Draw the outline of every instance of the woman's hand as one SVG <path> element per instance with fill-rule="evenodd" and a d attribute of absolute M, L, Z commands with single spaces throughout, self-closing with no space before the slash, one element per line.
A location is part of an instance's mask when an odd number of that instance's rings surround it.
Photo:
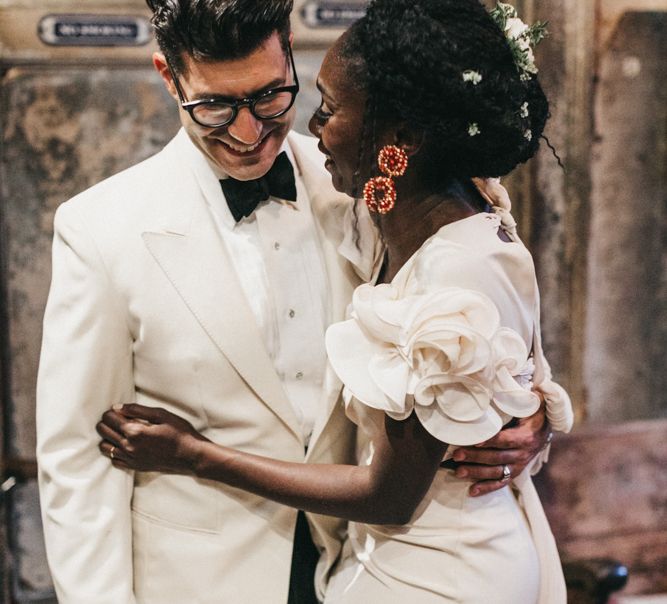
<path fill-rule="evenodd" d="M 127 404 L 105 412 L 96 429 L 102 440 L 99 446 L 102 453 L 111 459 L 113 465 L 117 468 L 168 473 L 192 474 L 198 456 L 199 446 L 208 440 L 197 432 L 189 422 L 161 408 L 154 408 L 136 404 Z"/>

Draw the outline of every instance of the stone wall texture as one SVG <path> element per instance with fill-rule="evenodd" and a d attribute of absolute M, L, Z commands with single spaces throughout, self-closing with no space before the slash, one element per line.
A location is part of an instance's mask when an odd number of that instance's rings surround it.
<path fill-rule="evenodd" d="M 595 133 L 591 166 L 592 182 L 588 260 L 587 348 L 585 357 L 588 415 L 592 422 L 609 422 L 667 415 L 667 258 L 667 199 L 665 190 L 667 165 L 667 81 L 665 70 L 667 62 L 667 13 L 629 12 L 621 19 L 601 60 L 595 102 Z"/>

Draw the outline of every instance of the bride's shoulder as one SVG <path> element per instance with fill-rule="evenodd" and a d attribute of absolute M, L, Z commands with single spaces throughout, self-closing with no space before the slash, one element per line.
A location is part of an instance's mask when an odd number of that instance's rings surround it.
<path fill-rule="evenodd" d="M 415 256 L 412 271 L 412 278 L 426 290 L 447 286 L 459 285 L 464 286 L 479 283 L 485 283 L 487 287 L 492 283 L 523 282 L 534 282 L 535 272 L 532 256 L 522 243 L 503 241 L 498 235 L 493 223 L 494 215 L 481 215 L 454 229 L 443 229 L 428 241 Z"/>
<path fill-rule="evenodd" d="M 424 244 L 414 256 L 412 273 L 415 278 L 428 282 L 450 275 L 459 271 L 479 267 L 484 264 L 484 259 L 488 252 L 488 247 L 479 246 L 479 238 L 476 243 L 469 237 L 461 237 L 459 233 L 447 232 L 444 228 L 428 240 Z"/>

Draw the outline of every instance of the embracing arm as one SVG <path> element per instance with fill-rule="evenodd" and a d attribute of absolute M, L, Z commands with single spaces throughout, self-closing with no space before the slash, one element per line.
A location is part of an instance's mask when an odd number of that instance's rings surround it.
<path fill-rule="evenodd" d="M 97 430 L 105 439 L 100 448 L 109 456 L 112 445 L 115 466 L 137 469 L 192 474 L 198 477 L 222 482 L 298 509 L 373 524 L 403 524 L 408 521 L 430 486 L 447 446 L 429 435 L 414 415 L 402 422 L 385 418 L 385 429 L 375 438 L 373 460 L 369 466 L 308 464 L 290 463 L 250 454 L 220 446 L 202 437 L 185 421 L 164 410 L 126 404 L 121 410 L 107 412 Z"/>
<path fill-rule="evenodd" d="M 470 490 L 471 496 L 480 496 L 507 486 L 507 481 L 503 479 L 503 465 L 508 464 L 512 476 L 517 476 L 541 454 L 552 439 L 552 429 L 547 416 L 545 403 L 542 396 L 543 402 L 538 411 L 531 416 L 511 422 L 492 438 L 485 442 L 471 447 L 461 447 L 455 451 L 453 458 L 458 464 L 456 471 L 457 476 L 475 481 Z"/>
<path fill-rule="evenodd" d="M 37 430 L 40 495 L 48 559 L 59 602 L 77 604 L 84 602 L 94 604 L 133 603 L 130 500 L 132 493 L 132 475 L 112 467 L 108 460 L 99 457 L 94 426 L 100 415 L 116 400 L 132 400 L 133 392 L 131 343 L 124 314 L 111 287 L 98 253 L 75 209 L 66 204 L 56 214 L 53 250 L 53 275 L 45 317 L 37 390 Z"/>

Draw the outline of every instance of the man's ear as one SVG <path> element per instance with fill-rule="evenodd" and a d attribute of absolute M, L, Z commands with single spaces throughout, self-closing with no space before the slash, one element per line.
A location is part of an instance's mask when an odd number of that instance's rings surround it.
<path fill-rule="evenodd" d="M 409 157 L 418 153 L 424 143 L 425 135 L 424 131 L 405 124 L 402 124 L 396 130 L 394 136 L 394 144 L 404 149 Z"/>
<path fill-rule="evenodd" d="M 161 77 L 170 95 L 177 100 L 179 99 L 177 91 L 169 68 L 165 56 L 160 52 L 155 52 L 152 56 L 152 61 L 155 68 Z"/>

